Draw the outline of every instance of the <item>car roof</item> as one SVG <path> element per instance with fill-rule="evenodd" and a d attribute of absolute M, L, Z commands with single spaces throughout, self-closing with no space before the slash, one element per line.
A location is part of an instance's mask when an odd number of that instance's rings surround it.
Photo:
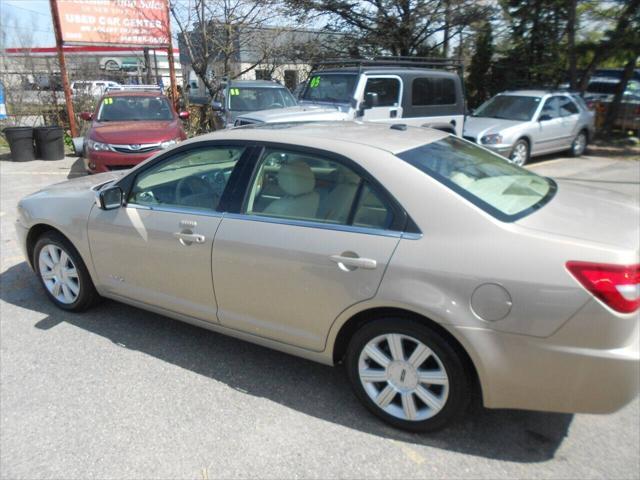
<path fill-rule="evenodd" d="M 227 83 L 226 87 L 235 87 L 258 88 L 286 88 L 281 84 L 275 81 L 263 80 L 235 80 Z"/>
<path fill-rule="evenodd" d="M 457 77 L 458 75 L 453 72 L 442 70 L 422 68 L 402 66 L 364 66 L 360 68 L 356 67 L 347 67 L 322 69 L 312 72 L 313 74 L 336 73 L 347 73 L 356 74 L 360 73 L 375 74 L 375 73 L 386 74 L 412 73 L 425 74 L 437 76 L 450 76 Z"/>
<path fill-rule="evenodd" d="M 549 95 L 573 95 L 577 93 L 575 92 L 564 90 L 555 90 L 533 89 L 524 89 L 522 90 L 509 90 L 499 93 L 499 95 L 523 96 L 542 97 Z"/>
<path fill-rule="evenodd" d="M 316 145 L 319 141 L 324 145 L 338 146 L 338 144 L 364 145 L 386 151 L 395 154 L 426 144 L 439 140 L 448 136 L 446 132 L 427 128 L 406 126 L 400 122 L 394 125 L 403 126 L 392 128 L 392 124 L 382 124 L 352 121 L 342 122 L 310 122 L 270 123 L 254 125 L 217 131 L 197 137 L 191 140 L 218 140 L 223 139 L 253 141 L 264 141 L 298 145 L 303 147 Z"/>
<path fill-rule="evenodd" d="M 125 91 L 116 90 L 112 91 L 107 91 L 104 95 L 104 97 L 166 97 L 163 93 L 159 91 L 144 90 L 134 91 Z"/>

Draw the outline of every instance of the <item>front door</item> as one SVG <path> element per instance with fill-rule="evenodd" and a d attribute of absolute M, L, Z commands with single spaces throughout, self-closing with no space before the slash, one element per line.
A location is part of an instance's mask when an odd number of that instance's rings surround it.
<path fill-rule="evenodd" d="M 246 203 L 239 214 L 225 215 L 216 235 L 213 251 L 213 272 L 220 323 L 228 327 L 314 351 L 323 351 L 328 332 L 333 322 L 343 310 L 356 303 L 374 297 L 387 265 L 401 235 L 397 228 L 399 216 L 375 186 L 337 158 L 322 154 L 273 147 L 265 149 L 249 187 Z"/>
<path fill-rule="evenodd" d="M 98 282 L 109 294 L 130 299 L 203 320 L 217 322 L 216 306 L 211 273 L 211 251 L 214 237 L 222 216 L 218 209 L 228 181 L 244 151 L 243 146 L 206 146 L 183 150 L 141 172 L 135 179 L 125 206 L 114 210 L 92 209 L 89 223 L 89 240 Z"/>
<path fill-rule="evenodd" d="M 402 92 L 402 81 L 400 77 L 396 76 L 371 76 L 367 78 L 365 86 L 363 99 L 366 103 L 367 98 L 373 95 L 376 99 L 373 107 L 365 109 L 362 120 L 366 121 L 394 123 L 402 117 L 402 108 L 401 104 Z"/>

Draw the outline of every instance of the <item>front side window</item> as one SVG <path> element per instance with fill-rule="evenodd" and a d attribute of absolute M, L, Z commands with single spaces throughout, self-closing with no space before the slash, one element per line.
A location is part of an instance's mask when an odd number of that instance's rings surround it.
<path fill-rule="evenodd" d="M 223 147 L 222 146 L 194 148 L 177 154 L 166 161 L 158 164 L 144 171 L 136 177 L 128 199 L 128 203 L 147 206 L 183 207 L 191 209 L 216 210 L 231 175 L 245 148 L 238 146 Z"/>
<path fill-rule="evenodd" d="M 230 104 L 230 110 L 235 111 L 256 111 L 268 109 L 290 107 L 296 104 L 295 100 L 289 91 L 284 88 L 259 88 L 237 87 L 232 87 L 228 89 Z"/>
<path fill-rule="evenodd" d="M 425 77 L 414 79 L 412 83 L 412 106 L 419 106 L 450 105 L 456 103 L 456 95 L 455 84 L 453 80 L 449 78 L 433 78 Z"/>
<path fill-rule="evenodd" d="M 540 113 L 540 119 L 544 116 L 547 120 L 551 119 L 560 118 L 559 101 L 559 97 L 552 97 L 546 100 Z"/>
<path fill-rule="evenodd" d="M 358 78 L 358 74 L 316 74 L 310 78 L 304 91 L 301 99 L 306 101 L 317 102 L 345 103 L 349 103 L 353 97 L 355 88 Z"/>
<path fill-rule="evenodd" d="M 423 172 L 444 184 L 497 218 L 504 221 L 513 221 L 526 215 L 541 207 L 549 201 L 555 193 L 556 187 L 552 181 L 509 163 L 496 154 L 454 137 L 449 137 L 403 152 L 397 156 Z"/>
<path fill-rule="evenodd" d="M 378 107 L 382 107 L 399 106 L 400 87 L 400 81 L 396 78 L 368 78 L 365 88 L 365 99 L 369 93 L 377 94 L 378 100 Z"/>
<path fill-rule="evenodd" d="M 534 97 L 515 95 L 499 95 L 492 98 L 483 104 L 473 113 L 472 117 L 480 117 L 501 119 L 519 121 L 530 121 L 538 108 L 540 101 L 540 97 Z"/>
<path fill-rule="evenodd" d="M 383 229 L 389 228 L 393 220 L 392 210 L 370 183 L 349 168 L 336 161 L 310 154 L 278 149 L 268 149 L 264 154 L 257 168 L 257 172 L 249 190 L 246 209 L 247 214 L 340 225 L 352 225 L 360 227 Z"/>
<path fill-rule="evenodd" d="M 166 97 L 140 96 L 119 96 L 115 97 L 105 97 L 101 102 L 98 113 L 97 120 L 101 122 L 120 121 L 170 121 L 174 119 L 173 113 Z"/>

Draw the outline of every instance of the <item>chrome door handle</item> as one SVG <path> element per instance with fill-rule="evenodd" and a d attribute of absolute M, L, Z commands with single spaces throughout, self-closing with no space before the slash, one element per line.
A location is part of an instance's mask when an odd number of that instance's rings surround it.
<path fill-rule="evenodd" d="M 377 269 L 377 261 L 373 259 L 356 257 L 352 257 L 339 255 L 333 255 L 329 258 L 334 262 L 337 263 L 339 267 L 343 270 L 348 271 L 352 270 L 356 268 L 369 269 Z"/>
<path fill-rule="evenodd" d="M 203 235 L 185 232 L 175 232 L 174 237 L 178 239 L 183 245 L 189 245 L 193 243 L 201 244 L 205 242 L 205 238 Z"/>

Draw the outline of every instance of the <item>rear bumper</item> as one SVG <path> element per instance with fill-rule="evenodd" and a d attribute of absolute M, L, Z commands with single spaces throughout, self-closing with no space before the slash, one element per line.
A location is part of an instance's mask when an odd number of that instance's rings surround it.
<path fill-rule="evenodd" d="M 125 154 L 116 152 L 92 151 L 88 151 L 85 160 L 85 166 L 88 171 L 92 173 L 101 173 L 110 171 L 130 168 L 142 162 L 157 153 L 159 150 L 137 154 Z"/>
<path fill-rule="evenodd" d="M 640 380 L 640 332 L 638 328 L 638 316 L 615 317 L 604 309 L 598 302 L 592 301 L 548 339 L 501 333 L 489 330 L 458 328 L 457 332 L 467 343 L 470 352 L 480 352 L 474 360 L 480 377 L 485 407 L 493 408 L 511 408 L 572 413 L 611 413 L 625 406 L 638 395 Z"/>

